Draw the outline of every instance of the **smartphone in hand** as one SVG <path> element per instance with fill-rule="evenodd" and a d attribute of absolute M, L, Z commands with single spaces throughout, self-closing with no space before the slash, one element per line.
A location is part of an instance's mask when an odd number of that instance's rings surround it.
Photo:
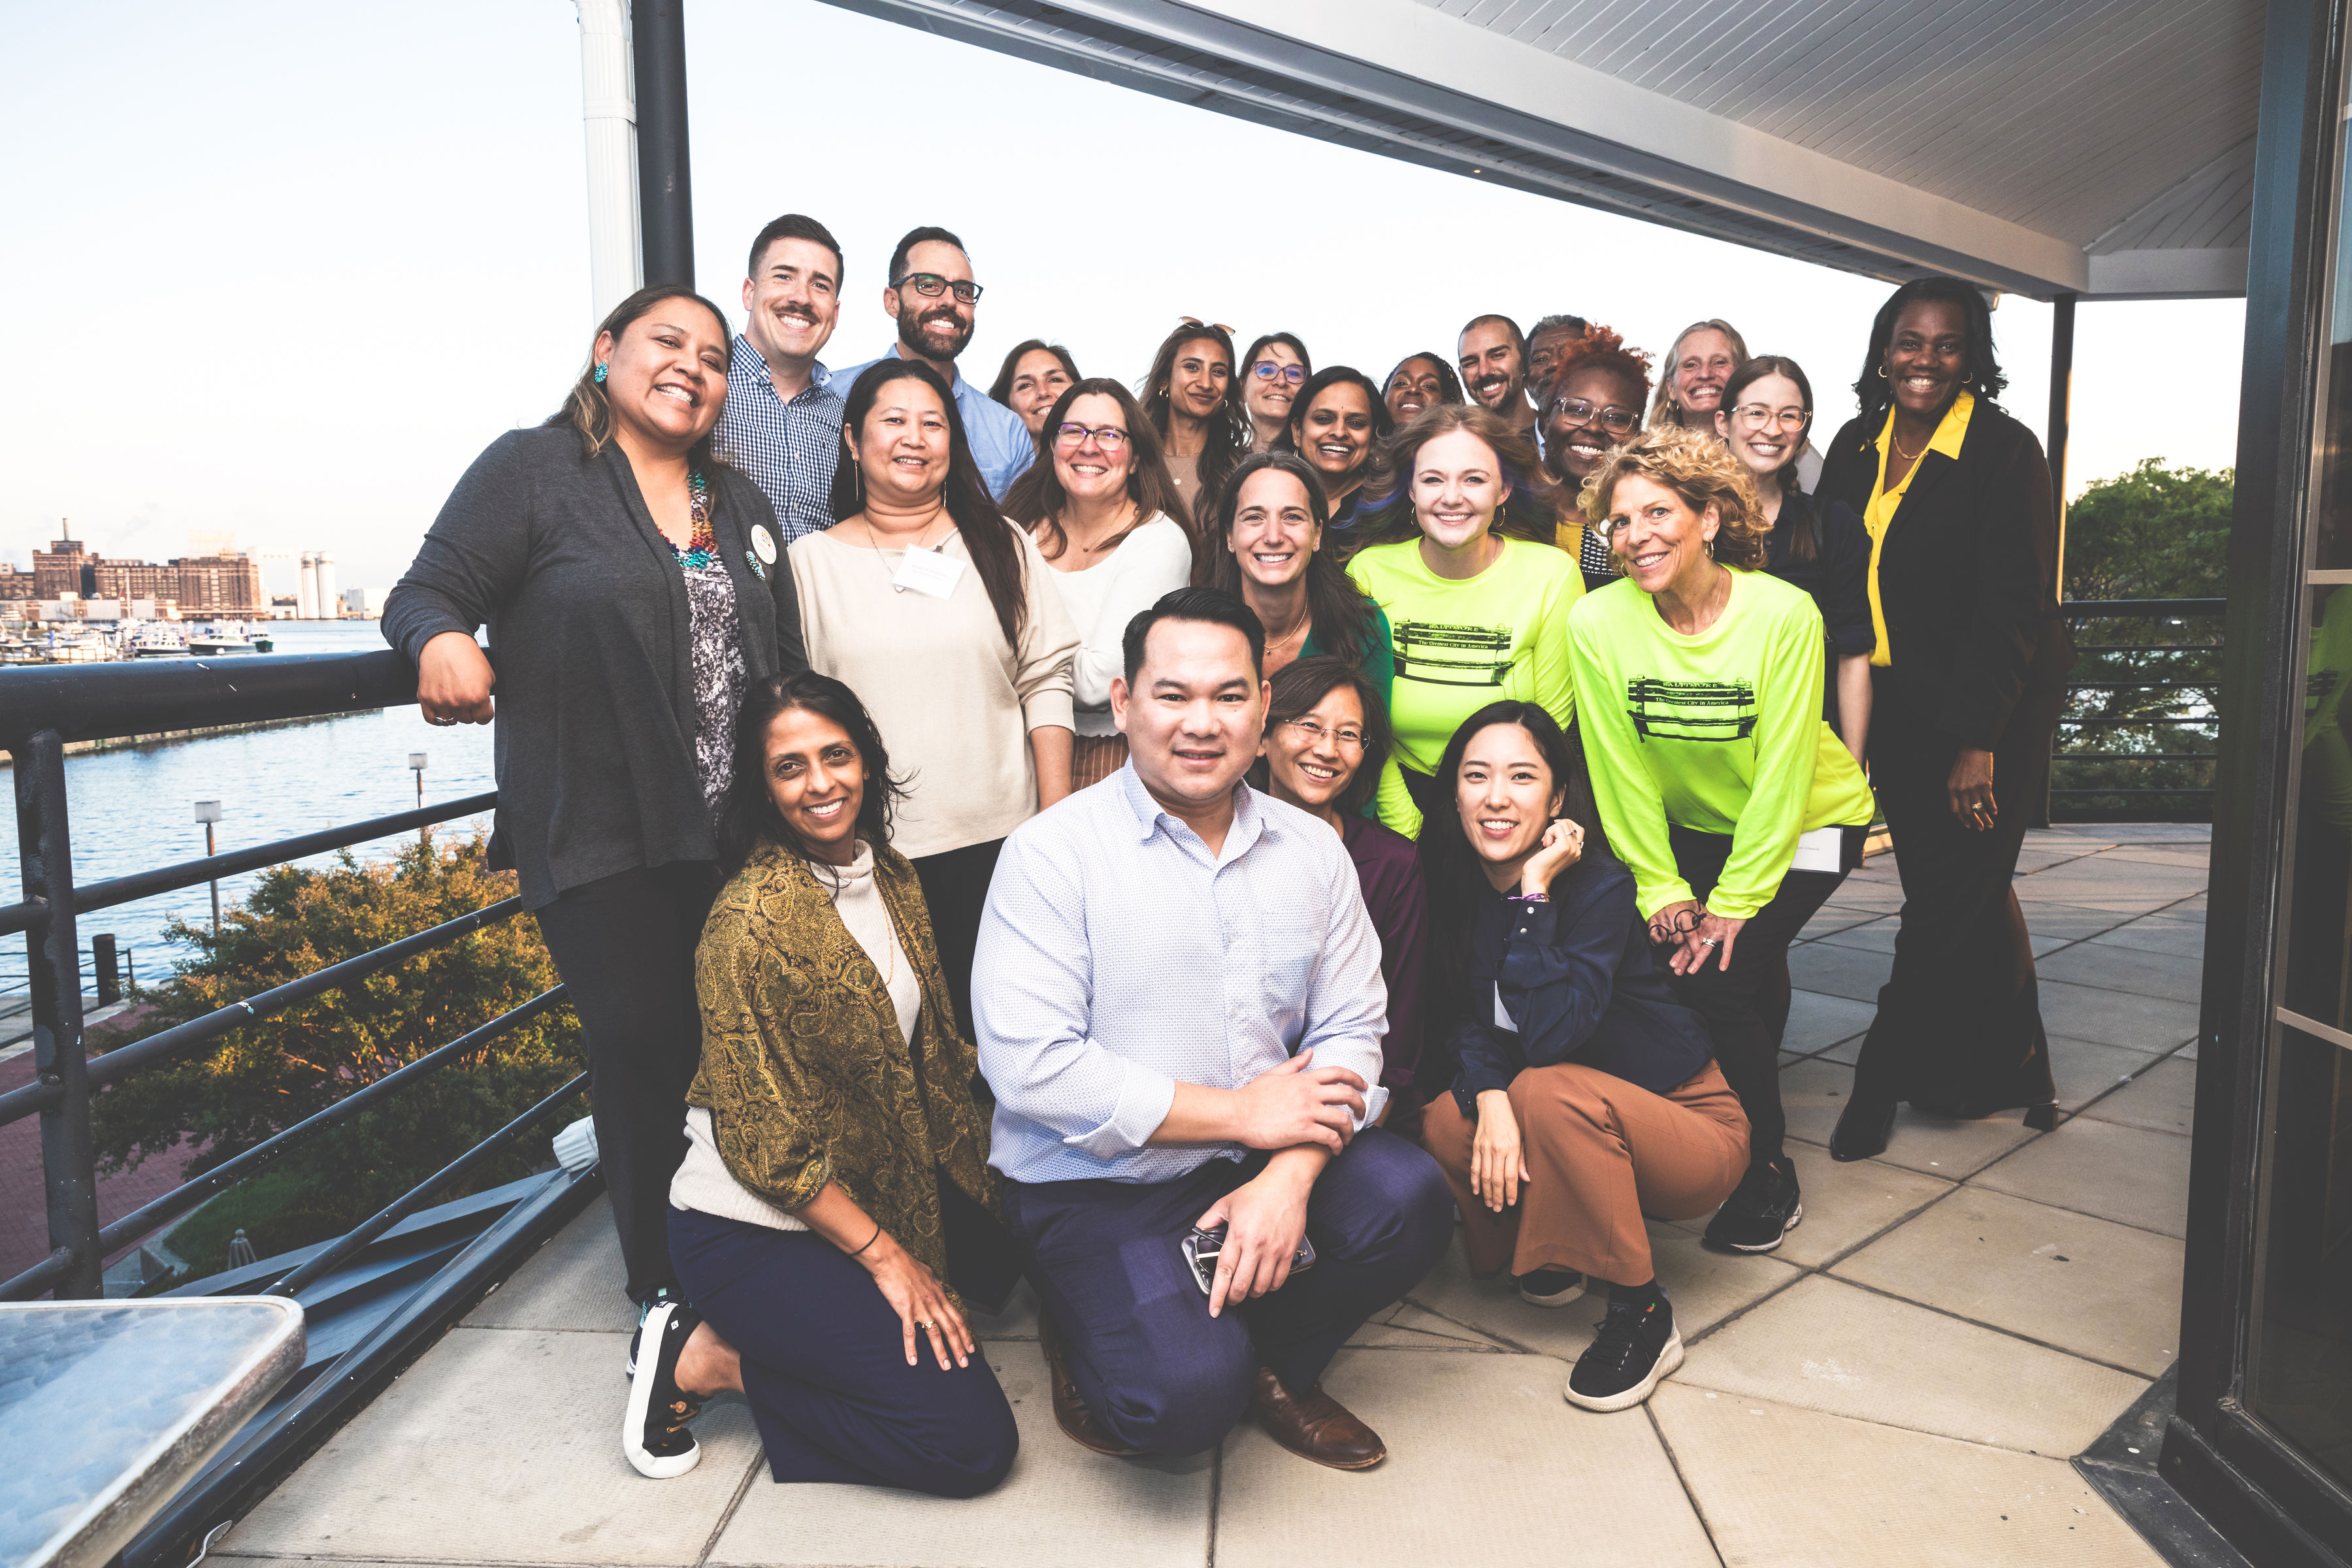
<path fill-rule="evenodd" d="M 1193 1227 L 1181 1244 L 1181 1250 L 1204 1296 L 1211 1294 L 1217 1258 L 1225 1239 L 1226 1226 L 1220 1226 L 1207 1229 Z M 1294 1274 L 1312 1268 L 1316 1256 L 1310 1240 L 1302 1235 L 1299 1247 L 1295 1255 L 1292 1268 Z"/>

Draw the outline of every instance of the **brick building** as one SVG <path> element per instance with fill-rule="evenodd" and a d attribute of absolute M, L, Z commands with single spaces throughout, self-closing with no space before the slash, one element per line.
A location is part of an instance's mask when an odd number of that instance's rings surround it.
<path fill-rule="evenodd" d="M 152 599 L 159 604 L 176 603 L 183 616 L 266 617 L 271 613 L 268 595 L 263 591 L 259 563 L 240 552 L 178 558 L 162 563 L 127 559 L 110 560 L 89 551 L 86 542 L 68 538 L 53 541 L 47 551 L 34 551 L 29 598 L 58 599 L 69 595 L 83 598 Z"/>

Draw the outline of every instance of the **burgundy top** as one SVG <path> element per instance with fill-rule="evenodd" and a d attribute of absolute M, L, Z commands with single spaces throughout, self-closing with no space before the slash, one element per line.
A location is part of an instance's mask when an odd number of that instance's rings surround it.
<path fill-rule="evenodd" d="M 1393 1091 L 1410 1087 L 1423 1051 L 1422 987 L 1426 945 L 1425 904 L 1423 880 L 1414 843 L 1381 824 L 1343 812 L 1341 830 L 1344 845 L 1356 868 L 1362 896 L 1381 942 L 1381 971 L 1388 988 L 1388 1031 L 1384 1038 L 1381 1084 Z"/>

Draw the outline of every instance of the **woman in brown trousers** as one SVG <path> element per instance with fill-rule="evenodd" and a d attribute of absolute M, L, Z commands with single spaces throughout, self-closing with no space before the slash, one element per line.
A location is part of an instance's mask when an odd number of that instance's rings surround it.
<path fill-rule="evenodd" d="M 1562 1307 L 1583 1294 L 1587 1280 L 1608 1286 L 1608 1312 L 1568 1382 L 1566 1398 L 1586 1408 L 1608 1412 L 1640 1404 L 1683 1359 L 1670 1302 L 1656 1282 L 1643 1214 L 1693 1219 L 1716 1209 L 1748 1168 L 1748 1121 L 1712 1058 L 1711 1037 L 1698 1014 L 1675 1002 L 1636 908 L 1633 873 L 1587 837 L 1594 814 L 1572 744 L 1540 706 L 1505 700 L 1472 714 L 1450 742 L 1436 776 L 1454 791 L 1454 821 L 1432 815 L 1419 842 L 1430 904 L 1429 1022 L 1457 1064 L 1452 1094 L 1438 1094 L 1424 1116 L 1424 1142 L 1444 1170 L 1463 1215 L 1472 1270 L 1486 1273 L 1509 1262 L 1521 1297 L 1538 1306 Z"/>

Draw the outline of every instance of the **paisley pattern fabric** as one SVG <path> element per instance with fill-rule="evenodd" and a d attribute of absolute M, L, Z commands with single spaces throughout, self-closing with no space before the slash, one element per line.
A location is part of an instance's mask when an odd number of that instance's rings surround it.
<path fill-rule="evenodd" d="M 877 851 L 875 877 L 904 953 L 919 973 L 923 1000 L 914 1042 L 903 1037 L 884 978 L 834 910 L 823 887 L 796 855 L 770 844 L 730 880 L 711 910 L 698 952 L 697 987 L 703 1021 L 702 1059 L 687 1102 L 710 1110 L 718 1152 L 735 1180 L 783 1209 L 800 1208 L 834 1181 L 944 1284 L 948 1278 L 938 1183 L 942 1176 L 993 1213 L 1000 1212 L 995 1174 L 987 1167 L 987 1125 L 971 1095 L 977 1053 L 959 1033 L 919 884 L 910 862 L 892 849 Z"/>

